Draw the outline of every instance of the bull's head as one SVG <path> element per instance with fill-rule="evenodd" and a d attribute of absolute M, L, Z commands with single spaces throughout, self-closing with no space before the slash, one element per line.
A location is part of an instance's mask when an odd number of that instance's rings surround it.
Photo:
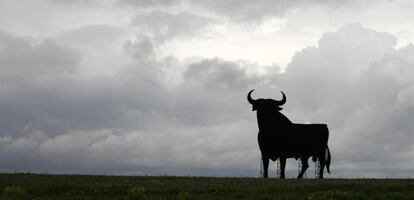
<path fill-rule="evenodd" d="M 278 106 L 281 106 L 286 103 L 286 98 L 285 94 L 281 91 L 281 92 L 283 96 L 282 100 L 279 101 L 271 99 L 258 99 L 256 100 L 251 97 L 251 93 L 255 90 L 252 90 L 248 93 L 247 98 L 249 103 L 252 104 L 252 111 L 259 110 L 265 110 L 269 111 L 273 109 L 274 109 L 277 111 L 279 111 L 283 109 Z"/>

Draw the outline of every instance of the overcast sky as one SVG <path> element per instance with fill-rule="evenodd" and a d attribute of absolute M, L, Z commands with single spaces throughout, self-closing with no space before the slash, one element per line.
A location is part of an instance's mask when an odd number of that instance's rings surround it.
<path fill-rule="evenodd" d="M 336 1 L 275 0 L 202 0 L 198 1 L 182 0 L 0 0 L 0 172 L 20 171 L 25 172 L 92 173 L 171 175 L 258 176 L 260 154 L 257 142 L 257 128 L 256 116 L 246 99 L 247 91 L 255 89 L 254 98 L 281 98 L 280 90 L 285 92 L 287 101 L 282 112 L 295 123 L 327 123 L 330 130 L 329 146 L 332 154 L 331 177 L 414 177 L 414 171 L 414 30 L 414 3 L 409 0 Z M 292 159 L 288 164 L 288 177 L 296 176 L 297 163 Z M 276 175 L 275 163 L 271 167 L 270 177 Z M 313 162 L 307 175 L 313 176 Z"/>

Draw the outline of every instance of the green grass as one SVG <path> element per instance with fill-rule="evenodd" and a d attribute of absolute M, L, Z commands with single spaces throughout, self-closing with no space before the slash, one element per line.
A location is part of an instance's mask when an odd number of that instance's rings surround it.
<path fill-rule="evenodd" d="M 266 180 L 257 178 L 224 178 L 202 177 L 144 177 L 108 176 L 62 175 L 5 174 L 0 174 L 0 199 L 35 199 L 39 200 L 54 199 L 98 199 L 102 200 L 109 199 L 213 199 L 293 199 L 298 200 L 303 199 L 310 200 L 353 199 L 351 200 L 390 199 L 400 200 L 405 199 L 414 199 L 414 180 L 410 179 L 345 179 L 303 180 L 289 179 L 285 180 L 273 179 Z"/>

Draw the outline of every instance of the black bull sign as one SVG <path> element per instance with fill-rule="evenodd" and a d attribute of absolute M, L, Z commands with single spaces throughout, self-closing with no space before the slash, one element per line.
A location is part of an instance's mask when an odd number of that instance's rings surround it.
<path fill-rule="evenodd" d="M 257 118 L 259 130 L 258 137 L 258 142 L 263 161 L 264 177 L 267 178 L 268 174 L 269 159 L 273 160 L 280 159 L 280 178 L 285 178 L 285 173 L 286 159 L 291 158 L 300 159 L 302 163 L 302 168 L 297 178 L 302 178 L 307 168 L 309 167 L 308 162 L 309 157 L 312 157 L 314 162 L 318 161 L 320 165 L 318 178 L 322 179 L 325 165 L 329 174 L 330 172 L 329 166 L 330 168 L 331 157 L 328 145 L 329 131 L 326 124 L 299 124 L 293 123 L 285 116 L 279 112 L 283 109 L 279 107 L 286 103 L 286 95 L 282 92 L 283 96 L 282 100 L 279 101 L 271 99 L 254 99 L 250 96 L 254 90 L 251 90 L 247 96 L 248 101 L 252 106 L 252 110 L 257 112 Z"/>

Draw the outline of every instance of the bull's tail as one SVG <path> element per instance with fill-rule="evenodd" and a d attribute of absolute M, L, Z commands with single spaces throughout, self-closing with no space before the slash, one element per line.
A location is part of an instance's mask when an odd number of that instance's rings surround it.
<path fill-rule="evenodd" d="M 326 168 L 328 173 L 330 174 L 330 170 L 331 156 L 330 151 L 328 146 L 326 146 L 325 156 Z"/>

